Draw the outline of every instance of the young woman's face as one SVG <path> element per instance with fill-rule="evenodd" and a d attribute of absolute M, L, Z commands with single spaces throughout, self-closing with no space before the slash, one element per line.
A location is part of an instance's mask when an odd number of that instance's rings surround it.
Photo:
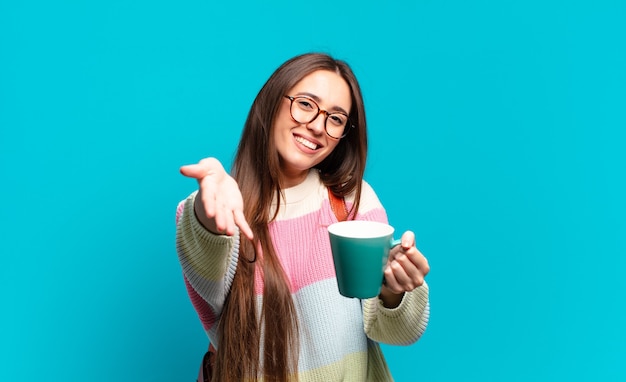
<path fill-rule="evenodd" d="M 274 124 L 274 141 L 280 157 L 282 174 L 281 185 L 284 188 L 295 186 L 305 179 L 309 169 L 320 163 L 332 152 L 339 142 L 338 138 L 333 138 L 326 133 L 325 124 L 328 123 L 329 131 L 332 123 L 337 123 L 337 118 L 327 121 L 327 114 L 322 112 L 312 121 L 308 123 L 300 123 L 295 121 L 290 112 L 292 101 L 284 97 Z M 351 94 L 348 84 L 341 76 L 334 72 L 323 70 L 318 70 L 306 76 L 284 95 L 292 97 L 303 96 L 313 100 L 321 110 L 339 114 L 344 113 L 349 115 L 351 106 Z M 316 108 L 315 104 L 304 102 L 306 107 Z"/>

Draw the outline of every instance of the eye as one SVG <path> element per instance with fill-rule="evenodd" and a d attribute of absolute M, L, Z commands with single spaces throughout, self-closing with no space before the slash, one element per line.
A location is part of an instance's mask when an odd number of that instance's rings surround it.
<path fill-rule="evenodd" d="M 312 102 L 307 99 L 301 98 L 297 98 L 295 101 L 299 108 L 306 111 L 310 111 L 315 109 L 315 107 Z"/>
<path fill-rule="evenodd" d="M 343 126 L 345 125 L 347 121 L 347 117 L 345 115 L 341 114 L 330 114 L 328 118 L 328 119 L 333 125 L 338 126 Z"/>

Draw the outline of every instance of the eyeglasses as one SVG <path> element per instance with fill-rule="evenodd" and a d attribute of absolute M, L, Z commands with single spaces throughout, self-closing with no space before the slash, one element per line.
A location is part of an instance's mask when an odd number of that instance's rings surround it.
<path fill-rule="evenodd" d="M 311 98 L 303 96 L 294 97 L 285 95 L 284 97 L 291 101 L 290 108 L 290 112 L 293 119 L 299 123 L 306 124 L 313 121 L 322 113 L 326 115 L 324 124 L 326 133 L 332 138 L 339 139 L 345 137 L 349 131 L 353 126 L 350 121 L 348 115 L 342 112 L 337 112 L 329 113 L 328 111 L 320 109 L 319 105 Z"/>

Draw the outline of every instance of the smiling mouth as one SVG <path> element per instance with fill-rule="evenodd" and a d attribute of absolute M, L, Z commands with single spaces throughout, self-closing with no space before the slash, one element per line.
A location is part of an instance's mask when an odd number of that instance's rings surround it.
<path fill-rule="evenodd" d="M 312 150 L 316 150 L 318 147 L 318 145 L 300 136 L 296 136 L 295 139 L 295 140 L 303 145 L 308 148 Z"/>

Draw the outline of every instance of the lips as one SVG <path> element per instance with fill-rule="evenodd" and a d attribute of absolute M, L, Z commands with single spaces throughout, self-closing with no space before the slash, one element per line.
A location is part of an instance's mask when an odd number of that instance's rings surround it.
<path fill-rule="evenodd" d="M 304 146 L 312 150 L 317 150 L 320 146 L 318 143 L 311 141 L 301 136 L 297 135 L 295 136 L 295 140 Z"/>

